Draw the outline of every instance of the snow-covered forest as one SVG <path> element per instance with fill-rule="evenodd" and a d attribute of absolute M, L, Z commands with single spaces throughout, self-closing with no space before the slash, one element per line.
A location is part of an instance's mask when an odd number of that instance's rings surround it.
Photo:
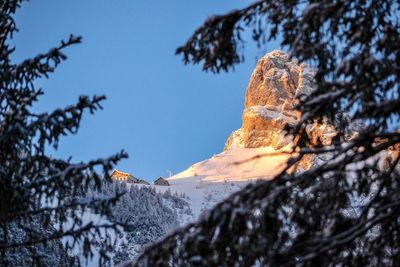
<path fill-rule="evenodd" d="M 145 245 L 160 239 L 173 229 L 187 221 L 192 219 L 193 215 L 185 194 L 171 193 L 170 189 L 163 192 L 157 192 L 154 186 L 128 184 L 124 182 L 115 182 L 103 185 L 101 191 L 91 190 L 87 192 L 86 197 L 101 196 L 112 196 L 120 192 L 126 192 L 114 206 L 111 213 L 107 218 L 112 222 L 120 222 L 126 225 L 122 231 L 116 238 L 116 243 L 110 252 L 114 264 L 133 259 L 142 251 Z"/>

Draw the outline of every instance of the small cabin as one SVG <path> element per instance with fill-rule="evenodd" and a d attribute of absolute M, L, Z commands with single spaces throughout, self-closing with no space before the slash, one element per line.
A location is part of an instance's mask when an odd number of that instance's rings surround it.
<path fill-rule="evenodd" d="M 159 177 L 158 179 L 154 181 L 154 185 L 165 186 L 170 186 L 169 182 L 164 178 L 163 177 Z"/>
<path fill-rule="evenodd" d="M 122 172 L 115 169 L 114 169 L 110 175 L 110 177 L 114 180 L 122 182 L 131 183 L 138 183 L 139 181 L 139 179 L 128 173 Z"/>

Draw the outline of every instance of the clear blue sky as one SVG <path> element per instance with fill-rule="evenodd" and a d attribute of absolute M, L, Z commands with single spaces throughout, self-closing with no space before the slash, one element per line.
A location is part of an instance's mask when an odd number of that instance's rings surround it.
<path fill-rule="evenodd" d="M 202 72 L 200 66 L 184 65 L 179 57 L 174 55 L 175 51 L 208 16 L 244 6 L 251 1 L 227 0 L 169 0 L 147 1 L 120 0 L 116 1 L 93 0 L 77 1 L 32 0 L 23 4 L 22 8 L 17 11 L 16 20 L 20 30 L 15 36 L 13 43 L 17 48 L 14 59 L 18 61 L 48 50 L 72 33 L 83 37 L 83 44 L 71 47 L 66 51 L 69 58 L 47 79 L 38 81 L 38 85 L 46 92 L 36 107 L 37 111 L 47 111 L 75 103 L 80 95 L 106 94 L 107 98 L 103 110 L 92 115 L 86 114 L 78 135 L 63 138 L 56 154 L 62 157 L 71 156 L 76 161 L 108 156 L 123 149 L 129 153 L 129 159 L 121 161 L 118 168 L 150 181 L 159 176 L 167 176 L 167 170 L 177 173 L 195 163 L 222 151 L 225 141 L 231 132 L 240 127 L 245 91 L 251 73 L 259 56 L 264 52 L 277 48 L 277 44 L 269 44 L 264 51 L 257 50 L 250 40 L 245 52 L 246 62 L 236 67 L 234 72 L 216 75 Z"/>

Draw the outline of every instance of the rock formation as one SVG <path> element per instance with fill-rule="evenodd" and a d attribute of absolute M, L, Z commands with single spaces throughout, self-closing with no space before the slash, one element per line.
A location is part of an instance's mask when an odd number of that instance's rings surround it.
<path fill-rule="evenodd" d="M 313 89 L 313 79 L 315 72 L 305 64 L 300 64 L 295 60 L 291 60 L 287 54 L 278 50 L 274 50 L 263 57 L 259 60 L 251 76 L 249 84 L 246 91 L 245 108 L 242 117 L 242 127 L 231 134 L 226 143 L 224 151 L 236 145 L 247 148 L 255 148 L 268 146 L 275 149 L 279 149 L 287 145 L 292 141 L 291 137 L 285 135 L 284 129 L 285 125 L 295 125 L 301 114 L 294 109 L 299 96 L 310 94 Z M 307 127 L 307 133 L 314 138 L 323 137 L 322 141 L 328 145 L 334 132 L 333 128 L 326 125 L 312 124 Z"/>

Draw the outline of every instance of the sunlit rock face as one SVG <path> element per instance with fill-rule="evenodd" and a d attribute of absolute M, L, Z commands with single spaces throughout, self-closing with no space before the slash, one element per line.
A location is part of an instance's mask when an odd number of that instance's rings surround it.
<path fill-rule="evenodd" d="M 301 114 L 293 108 L 297 103 L 296 97 L 308 94 L 313 90 L 313 83 L 314 71 L 305 64 L 300 64 L 295 60 L 290 60 L 287 54 L 278 50 L 274 50 L 263 57 L 259 60 L 251 76 L 249 84 L 246 92 L 245 107 L 242 118 L 243 123 L 241 128 L 231 134 L 226 143 L 225 151 L 234 145 L 239 145 L 246 148 L 253 148 L 269 146 L 278 149 L 282 148 L 292 141 L 290 137 L 286 136 L 283 130 L 286 124 L 295 125 Z"/>

